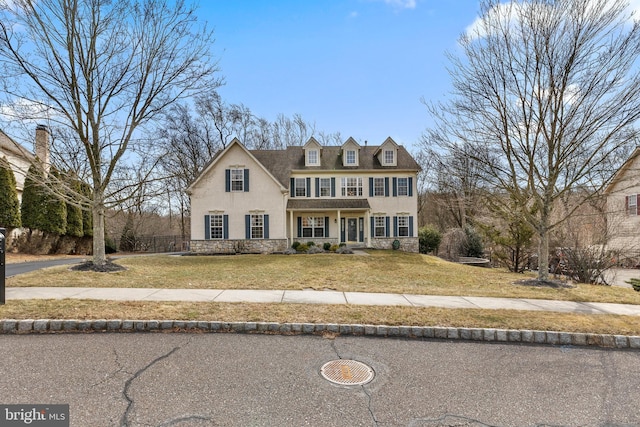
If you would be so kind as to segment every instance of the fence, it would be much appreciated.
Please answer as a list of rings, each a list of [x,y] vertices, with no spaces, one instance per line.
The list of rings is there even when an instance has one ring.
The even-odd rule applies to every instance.
[[[188,251],[190,240],[188,237],[179,235],[170,235],[166,236],[137,236],[129,238],[124,242],[119,239],[114,239],[115,246],[118,251],[133,252],[161,253],[168,252],[177,252]]]

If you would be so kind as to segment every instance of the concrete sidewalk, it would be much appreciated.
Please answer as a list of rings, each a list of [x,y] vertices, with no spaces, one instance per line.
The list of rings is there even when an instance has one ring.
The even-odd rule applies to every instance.
[[[500,309],[546,311],[585,314],[640,315],[640,305],[587,302],[576,302],[551,300],[479,297],[440,296],[401,294],[298,290],[229,290],[207,289],[168,289],[146,288],[99,288],[27,287],[23,288],[9,287],[6,291],[6,300],[51,299],[89,299],[119,301],[165,301],[210,302],[287,303],[322,304],[344,304],[378,306],[440,307],[446,308],[487,309]]]

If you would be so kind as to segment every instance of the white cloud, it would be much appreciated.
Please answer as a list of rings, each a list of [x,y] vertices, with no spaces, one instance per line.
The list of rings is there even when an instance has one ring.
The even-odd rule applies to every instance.
[[[53,110],[42,103],[23,100],[18,100],[18,101],[11,103],[0,104],[0,114],[1,118],[7,121],[17,121],[15,120],[40,123],[39,122],[48,120],[55,114]]]
[[[385,3],[399,9],[415,9],[417,5],[417,0],[384,0]]]
[[[519,14],[518,8],[536,7],[551,7],[541,3],[516,2],[512,0],[504,3],[500,3],[496,5],[490,10],[485,18],[477,17],[465,30],[465,34],[472,39],[484,37],[487,30],[484,21],[495,22],[500,19],[504,25],[508,26],[511,22],[515,22]],[[627,8],[627,13],[633,13],[635,21],[640,19],[640,0],[628,0],[629,4]],[[593,0],[583,0],[591,4]]]
[[[351,13],[350,11],[349,17],[352,18],[357,18],[359,15],[360,14],[356,11],[352,11]]]

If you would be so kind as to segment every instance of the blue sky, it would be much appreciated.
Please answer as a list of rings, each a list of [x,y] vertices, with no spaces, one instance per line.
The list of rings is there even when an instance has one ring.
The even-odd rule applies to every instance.
[[[389,135],[399,143],[412,148],[431,121],[421,98],[433,101],[442,100],[450,87],[445,51],[455,51],[458,37],[475,21],[479,3],[475,0],[270,0],[201,0],[198,16],[215,30],[216,42],[214,46],[226,85],[219,91],[227,103],[244,103],[257,115],[273,120],[280,113],[290,116],[297,113],[310,122],[315,122],[317,131],[340,132],[345,141],[351,135],[362,145],[366,139],[371,145],[381,144]]]

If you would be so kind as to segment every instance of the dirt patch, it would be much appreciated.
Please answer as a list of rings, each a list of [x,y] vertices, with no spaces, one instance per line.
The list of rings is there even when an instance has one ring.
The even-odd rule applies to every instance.
[[[118,264],[108,261],[103,265],[95,265],[92,261],[88,261],[74,266],[69,269],[75,271],[82,271],[105,272],[116,272],[123,271],[127,270],[127,268]]]
[[[550,280],[528,279],[519,280],[513,283],[516,285],[535,287],[546,287],[556,289],[570,289],[576,287],[569,283],[558,280]]]

